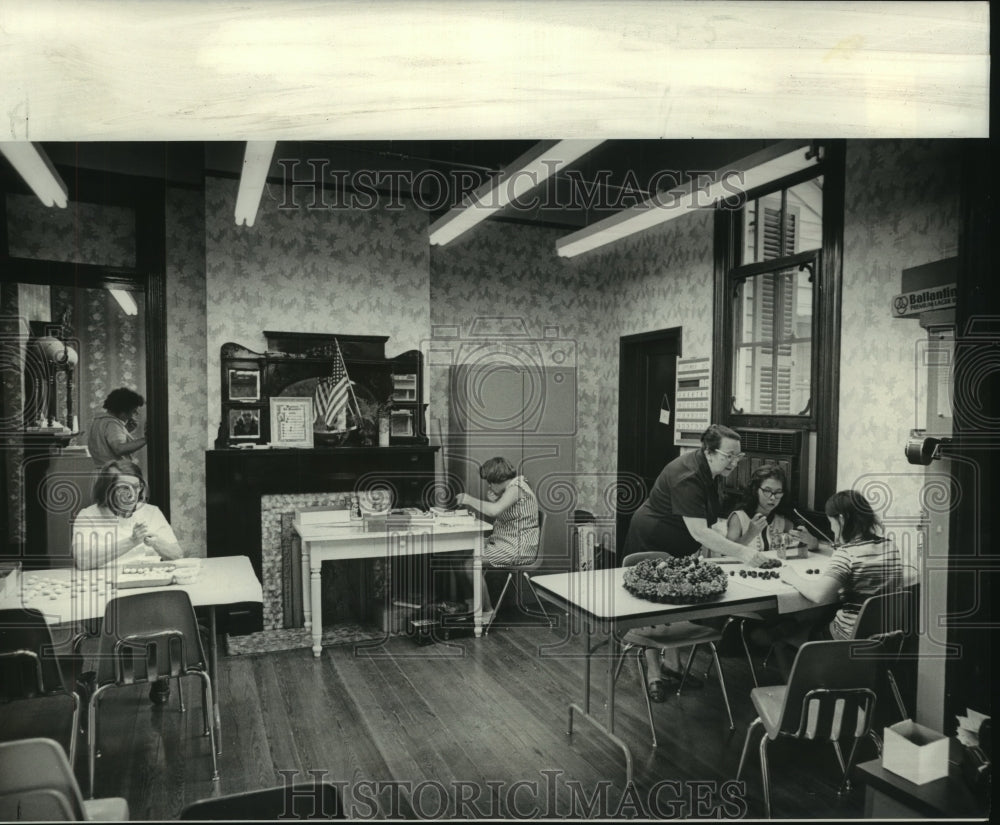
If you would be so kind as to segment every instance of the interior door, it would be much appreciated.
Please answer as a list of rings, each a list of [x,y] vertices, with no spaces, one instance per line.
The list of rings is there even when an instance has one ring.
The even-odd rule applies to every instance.
[[[619,403],[619,478],[623,477],[622,491],[634,489],[634,481],[641,482],[642,496],[631,495],[630,507],[619,506],[617,546],[622,548],[632,510],[643,500],[664,466],[680,454],[680,448],[674,445],[675,414],[676,362],[681,353],[681,334],[679,328],[621,338],[621,361]]]

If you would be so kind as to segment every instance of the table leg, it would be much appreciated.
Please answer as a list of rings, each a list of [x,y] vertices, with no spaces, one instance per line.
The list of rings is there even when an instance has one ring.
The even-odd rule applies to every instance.
[[[473,600],[474,622],[474,634],[476,638],[481,638],[483,629],[482,594],[482,556],[478,549],[474,551],[473,578]]]
[[[307,630],[311,628],[312,617],[311,612],[311,602],[310,561],[309,542],[305,541],[300,542],[301,551],[300,556],[304,625]]]
[[[322,650],[322,631],[323,627],[322,618],[321,587],[322,582],[321,575],[322,560],[318,560],[314,563],[310,559],[310,578],[311,598],[313,607],[312,614],[312,650],[315,657],[320,657]]]
[[[216,754],[221,756],[222,750],[221,718],[219,697],[220,689],[218,674],[218,654],[216,609],[214,605],[209,605],[209,645],[210,649],[209,658],[210,678],[212,683],[213,705],[212,711],[216,733]]]
[[[614,734],[614,674],[615,644],[609,640],[609,656],[608,705],[607,725],[603,724],[590,713],[590,697],[591,657],[597,648],[603,646],[604,642],[591,646],[591,629],[588,623],[585,635],[586,650],[584,669],[584,702],[583,707],[575,703],[570,703],[568,714],[568,734],[572,735],[574,714],[578,714],[602,733],[624,753],[626,772],[626,783],[631,784],[633,776],[633,762],[629,747],[623,740]]]

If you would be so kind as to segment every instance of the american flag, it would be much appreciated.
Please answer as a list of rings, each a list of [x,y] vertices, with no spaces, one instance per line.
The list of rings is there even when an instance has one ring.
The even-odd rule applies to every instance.
[[[341,352],[337,346],[337,357],[334,362],[331,376],[317,382],[315,397],[318,412],[322,417],[328,428],[335,431],[347,430],[347,415],[349,399],[351,394],[350,382]]]

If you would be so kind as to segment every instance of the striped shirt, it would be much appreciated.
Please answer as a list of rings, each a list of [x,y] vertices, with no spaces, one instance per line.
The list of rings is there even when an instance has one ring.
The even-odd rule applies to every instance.
[[[508,489],[513,488],[517,490],[518,496],[514,503],[494,518],[492,535],[485,544],[484,555],[487,561],[494,566],[529,563],[536,558],[539,540],[538,517],[538,507],[536,497],[523,476],[517,476],[509,482]]]
[[[833,639],[848,639],[853,635],[858,613],[863,602],[871,597],[899,590],[902,585],[902,568],[900,555],[894,543],[883,540],[843,545],[835,549],[825,570],[825,575],[834,578],[840,586],[842,607],[838,610],[829,627]]]

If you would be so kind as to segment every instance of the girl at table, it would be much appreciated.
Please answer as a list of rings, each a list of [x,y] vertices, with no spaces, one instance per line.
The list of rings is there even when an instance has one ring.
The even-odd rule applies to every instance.
[[[93,487],[94,504],[80,511],[73,523],[73,555],[76,566],[82,570],[113,565],[120,568],[123,562],[173,560],[184,555],[171,527],[157,506],[145,502],[146,486],[139,466],[126,458],[106,463],[99,471]]]
[[[796,649],[808,640],[851,639],[861,605],[868,598],[899,590],[903,582],[901,557],[894,543],[885,537],[880,521],[865,497],[856,490],[844,490],[836,493],[827,500],[825,508],[834,540],[833,553],[820,576],[806,577],[787,565],[781,568],[781,579],[799,591],[806,599],[819,604],[836,601],[832,616],[828,613],[818,622],[787,621],[773,627],[770,640],[776,645],[775,652],[782,670],[787,674]]]
[[[765,464],[753,472],[739,502],[727,520],[727,538],[760,552],[770,549],[770,535],[778,533],[790,533],[794,528],[790,514],[790,505],[787,494],[787,481],[784,471],[776,464]]]
[[[535,560],[538,551],[539,537],[537,500],[526,479],[505,458],[497,456],[486,460],[480,468],[480,478],[487,483],[487,500],[482,500],[464,493],[457,495],[457,506],[471,508],[492,521],[493,530],[483,549],[483,564],[496,567],[527,564]],[[484,580],[482,589],[484,614],[493,608]],[[472,578],[472,561],[466,565],[470,583]]]
[[[129,562],[170,560],[180,558],[184,555],[169,524],[157,506],[145,502],[146,486],[139,466],[126,458],[106,463],[99,471],[93,489],[95,504],[80,511],[73,524],[73,553],[76,566],[81,569],[104,567],[114,570]],[[166,704],[170,693],[169,680],[161,677],[150,685],[149,699],[156,705]]]

